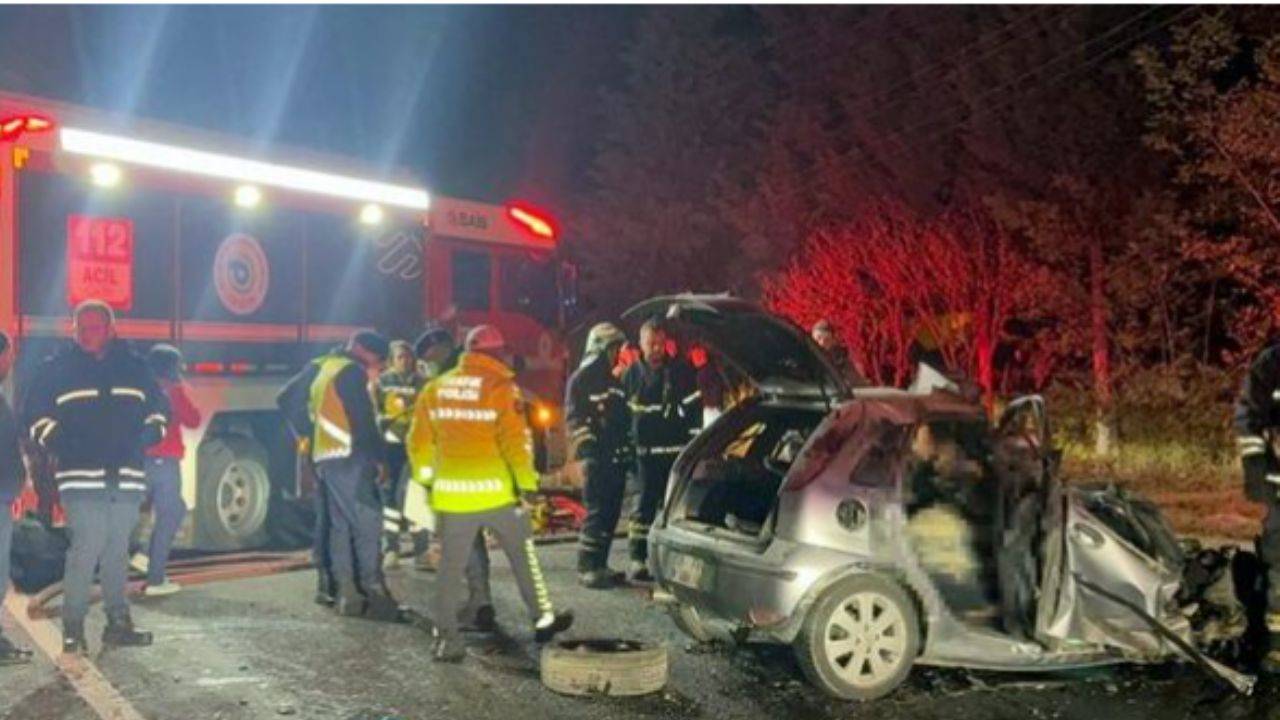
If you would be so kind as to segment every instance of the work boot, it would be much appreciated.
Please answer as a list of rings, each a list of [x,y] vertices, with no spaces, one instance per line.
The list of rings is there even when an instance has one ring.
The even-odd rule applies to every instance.
[[[466,653],[466,647],[460,636],[454,635],[438,637],[432,654],[435,662],[458,663],[465,659]]]
[[[579,572],[578,577],[579,584],[586,588],[599,590],[610,589],[622,584],[625,578],[622,573],[614,571],[606,567],[587,570]]]
[[[648,568],[646,563],[642,561],[634,560],[628,566],[627,578],[632,582],[641,583],[652,583],[654,579]]]
[[[88,652],[88,646],[84,634],[83,621],[79,622],[68,622],[64,625],[62,649],[63,655],[70,655],[87,656]]]
[[[138,647],[151,645],[153,641],[152,633],[138,630],[134,627],[131,618],[127,615],[114,619],[108,619],[108,623],[103,633],[102,639],[104,647]]]
[[[403,616],[402,608],[390,594],[382,590],[369,593],[364,609],[364,615],[367,619],[383,622],[400,622]]]
[[[486,604],[478,607],[473,611],[466,608],[458,613],[458,620],[463,630],[485,633],[491,633],[497,629],[496,614],[493,606]]]
[[[363,615],[365,611],[365,599],[362,595],[352,592],[344,592],[339,594],[334,607],[338,615],[345,617],[359,617]]]
[[[335,603],[334,590],[335,584],[331,577],[322,572],[318,574],[317,585],[314,601],[317,604],[332,607]]]
[[[546,613],[535,622],[535,642],[544,643],[549,641],[556,635],[570,628],[575,620],[572,611],[563,611],[559,613]]]
[[[32,652],[24,648],[18,647],[14,645],[4,637],[0,635],[0,666],[6,666],[30,663],[32,658]]]

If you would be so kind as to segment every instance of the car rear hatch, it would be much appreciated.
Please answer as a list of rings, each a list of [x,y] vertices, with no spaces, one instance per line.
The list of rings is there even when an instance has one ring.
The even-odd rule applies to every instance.
[[[703,342],[754,383],[762,397],[821,402],[830,407],[851,395],[851,386],[830,363],[821,349],[801,330],[786,320],[744,300],[715,295],[678,295],[652,298],[636,305],[623,314],[623,318],[634,322],[658,317],[682,334]]]

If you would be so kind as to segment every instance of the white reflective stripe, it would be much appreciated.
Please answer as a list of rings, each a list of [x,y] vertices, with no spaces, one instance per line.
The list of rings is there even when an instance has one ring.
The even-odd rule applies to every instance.
[[[88,489],[101,490],[106,488],[106,481],[75,481],[63,482],[58,484],[58,489],[62,491],[78,489]]]
[[[1243,458],[1256,455],[1264,454],[1266,450],[1266,443],[1265,439],[1259,436],[1241,436],[1236,439],[1236,444]]]
[[[402,444],[401,439],[394,433],[389,430],[384,433],[384,441],[388,443],[395,444]]]
[[[619,389],[609,389],[601,393],[588,395],[588,399],[594,402],[600,402],[612,396],[625,397],[625,393]]]
[[[1280,389],[1276,389],[1275,391],[1274,389],[1271,396],[1272,400],[1280,400]]]
[[[75,477],[92,478],[100,478],[105,477],[106,473],[105,469],[94,469],[90,470],[75,469],[60,471],[55,474],[55,479],[59,479]]]
[[[1254,435],[1243,435],[1236,438],[1237,445],[1252,444],[1265,444],[1265,438]]]
[[[684,446],[666,446],[662,447],[640,448],[641,454],[660,455],[673,454],[677,454],[684,450]]]
[[[385,519],[396,520],[400,520],[404,518],[404,515],[399,511],[393,508],[384,508],[383,514]]]
[[[167,418],[163,414],[159,413],[154,413],[145,418],[144,424],[149,424],[157,422],[164,424],[167,424]]]
[[[129,387],[113,387],[111,390],[111,395],[118,397],[134,397],[139,400],[145,401],[146,397],[145,393],[140,389]]]
[[[1266,481],[1273,483],[1280,484],[1280,474],[1270,473],[1265,476]]]
[[[470,422],[493,422],[497,420],[497,410],[488,409],[446,407],[431,409],[429,415],[432,420],[444,420]]]
[[[117,487],[122,490],[132,490],[145,491],[147,488],[145,483],[129,482],[123,481],[118,483]]]
[[[702,394],[700,390],[685,397],[681,402],[685,404],[692,402],[694,400],[701,398]]]
[[[349,433],[331,421],[320,416],[318,422],[322,430],[345,445],[351,445],[351,437]]]
[[[509,486],[498,479],[470,480],[438,479],[433,482],[432,487],[433,491],[448,493],[467,494],[496,493],[501,492]]]
[[[131,469],[132,468],[120,468],[119,474],[126,477],[145,478],[146,476],[144,471]]]
[[[642,405],[635,403],[631,403],[630,406],[634,412],[643,413],[651,413],[660,412],[664,409],[662,405]]]
[[[593,433],[590,427],[583,426],[576,429],[571,432],[571,437],[576,437],[590,435]]]
[[[42,417],[33,422],[29,430],[29,435],[31,439],[36,440],[39,436],[42,429],[49,424],[56,424],[56,421],[48,417]]]
[[[37,439],[40,445],[45,445],[46,441],[53,431],[57,428],[58,424],[56,421],[50,421],[44,428]]]
[[[317,453],[313,457],[313,461],[317,462],[332,459],[339,459],[349,457],[351,454],[351,449],[339,448],[333,450]]]
[[[418,475],[419,479],[429,481],[433,478],[434,474],[433,468],[429,467],[421,467],[418,471]]]
[[[56,398],[55,404],[59,406],[74,400],[93,398],[99,397],[100,393],[98,389],[83,389],[64,393]]]

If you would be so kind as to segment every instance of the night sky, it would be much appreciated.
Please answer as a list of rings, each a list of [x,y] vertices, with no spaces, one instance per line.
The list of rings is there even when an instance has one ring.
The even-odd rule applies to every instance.
[[[601,85],[617,82],[621,71],[618,55],[636,15],[635,9],[465,6],[407,7],[173,7],[157,6],[33,7],[0,7],[0,90],[38,95],[142,117],[243,136],[263,144],[342,154],[379,168],[402,168],[438,193],[494,201],[520,196],[557,207],[580,188],[598,123],[594,110]]]

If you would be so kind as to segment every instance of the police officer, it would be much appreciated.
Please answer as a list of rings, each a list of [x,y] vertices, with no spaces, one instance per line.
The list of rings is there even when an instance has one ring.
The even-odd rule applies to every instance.
[[[310,387],[308,404],[313,425],[311,450],[320,482],[326,487],[329,515],[329,552],[337,593],[336,610],[343,616],[365,615],[380,620],[398,620],[400,608],[387,591],[381,571],[380,550],[382,503],[380,488],[386,481],[385,448],[377,426],[372,399],[368,393],[368,377],[378,371],[387,356],[389,341],[373,331],[355,332],[343,350],[322,358]]]
[[[1277,462],[1275,444],[1280,438],[1280,356],[1280,345],[1274,345],[1261,352],[1250,367],[1235,409],[1234,423],[1237,445],[1242,461],[1246,498],[1264,504],[1266,513],[1257,547],[1260,558],[1266,570],[1267,604],[1266,623],[1269,636],[1269,649],[1263,661],[1263,670],[1273,673],[1280,672],[1280,466]]]
[[[82,654],[88,652],[84,631],[95,567],[100,577],[107,623],[102,640],[106,646],[135,646],[151,644],[152,634],[134,629],[125,595],[129,537],[137,521],[146,489],[143,450],[164,437],[169,420],[166,396],[143,361],[116,338],[114,314],[107,304],[91,299],[78,305],[73,314],[74,343],[38,368],[24,407],[31,439],[57,459],[56,480],[71,536],[64,577],[63,653]]]
[[[665,496],[669,474],[677,456],[699,431],[702,423],[702,404],[695,371],[686,361],[670,352],[668,334],[657,320],[649,320],[640,329],[641,358],[627,369],[623,382],[633,420],[633,439],[637,460],[638,479],[641,485],[639,501],[630,521],[628,531],[631,560],[627,575],[632,581],[649,582],[653,580],[647,566],[649,529]]]
[[[572,613],[555,613],[535,553],[528,514],[517,505],[517,499],[536,493],[539,479],[533,464],[532,436],[526,422],[521,393],[505,360],[505,340],[495,327],[482,325],[469,332],[458,366],[430,383],[418,397],[408,440],[408,449],[415,480],[428,488],[442,547],[434,618],[438,640],[433,656],[439,661],[458,662],[466,655],[459,633],[457,614],[462,577],[477,535],[484,529],[494,533],[508,558],[534,626],[536,640],[543,643],[572,624]]]
[[[379,425],[387,447],[388,488],[384,495],[383,526],[386,541],[385,566],[398,565],[400,536],[409,529],[403,511],[407,469],[407,458],[404,443],[417,394],[425,383],[425,377],[418,372],[418,364],[411,346],[402,339],[390,343],[390,367],[378,377],[374,390]]]
[[[568,381],[565,404],[566,419],[576,459],[581,461],[585,478],[584,497],[587,513],[579,538],[578,569],[580,584],[591,589],[605,589],[618,584],[622,577],[608,568],[609,553],[620,515],[625,488],[627,467],[635,458],[630,439],[630,417],[623,388],[613,371],[626,338],[618,328],[609,323],[600,323],[590,329],[582,362]]]
[[[13,526],[9,506],[21,490],[25,480],[24,467],[20,449],[17,421],[5,397],[0,393],[0,607],[2,607],[10,573],[9,568]],[[0,633],[0,666],[29,663],[32,655],[30,651],[14,645]],[[8,335],[0,330],[0,384],[4,381],[12,365],[12,344]]]

